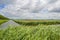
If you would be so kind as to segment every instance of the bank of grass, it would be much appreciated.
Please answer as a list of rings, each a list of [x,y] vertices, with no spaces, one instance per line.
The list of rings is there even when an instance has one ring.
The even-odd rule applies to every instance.
[[[60,40],[60,26],[58,25],[38,25],[36,26],[22,26],[16,27],[10,26],[9,28],[2,30],[0,30],[0,40]]]
[[[0,25],[3,23],[9,21],[7,20],[0,20]]]
[[[34,26],[41,24],[46,25],[53,25],[60,24],[60,20],[14,20],[15,22],[20,24],[23,25]]]

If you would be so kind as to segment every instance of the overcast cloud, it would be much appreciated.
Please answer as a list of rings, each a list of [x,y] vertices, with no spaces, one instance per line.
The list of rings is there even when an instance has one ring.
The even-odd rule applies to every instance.
[[[6,6],[2,9],[0,9],[0,13],[10,18],[14,18],[14,19],[18,18],[23,19],[60,19],[60,0],[0,0],[0,4],[5,4]]]

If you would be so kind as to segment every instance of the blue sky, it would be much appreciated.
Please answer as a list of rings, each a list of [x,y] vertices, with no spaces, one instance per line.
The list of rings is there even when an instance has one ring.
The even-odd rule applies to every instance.
[[[17,19],[60,19],[60,0],[0,0],[0,14],[1,14],[7,17]]]
[[[5,4],[0,4],[0,9],[1,9],[5,7]]]

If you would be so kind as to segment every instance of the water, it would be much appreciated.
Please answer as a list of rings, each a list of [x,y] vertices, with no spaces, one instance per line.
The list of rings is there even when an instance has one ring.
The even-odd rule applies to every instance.
[[[9,21],[4,23],[0,25],[0,29],[3,29],[9,27],[10,26],[14,27],[19,26],[21,25],[11,20],[9,20]]]

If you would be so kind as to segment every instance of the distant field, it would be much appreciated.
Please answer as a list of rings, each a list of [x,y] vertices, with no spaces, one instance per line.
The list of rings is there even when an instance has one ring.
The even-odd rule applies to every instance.
[[[13,20],[16,22],[23,25],[30,25],[28,26],[33,25],[34,26],[35,24],[35,26],[40,24],[47,25],[51,25],[60,24],[60,20]]]
[[[0,20],[0,25],[3,23],[9,21],[7,20]]]
[[[9,28],[2,30],[0,30],[0,40],[60,40],[60,26],[58,25],[39,25],[37,26],[22,26],[16,27],[10,26]]]

